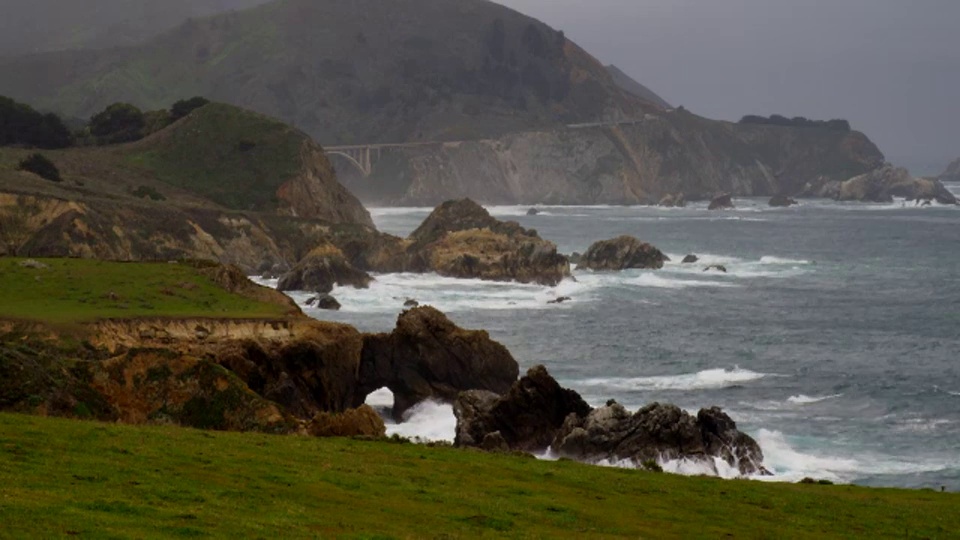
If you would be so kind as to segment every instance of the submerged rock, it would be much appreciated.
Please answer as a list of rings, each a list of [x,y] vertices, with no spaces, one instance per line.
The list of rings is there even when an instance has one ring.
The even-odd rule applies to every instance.
[[[405,312],[399,316],[396,329],[390,334],[365,335],[359,373],[360,389],[358,406],[368,393],[383,387],[389,388],[394,394],[393,416],[400,421],[404,412],[418,403],[427,399],[453,402],[463,390],[484,390],[502,393],[508,390],[519,374],[519,366],[506,348],[490,338],[487,332],[464,330],[455,325],[442,313],[431,307],[420,307]]]
[[[409,308],[415,308],[420,306],[420,304],[417,300],[413,299],[408,299],[403,303],[404,307]]]
[[[332,296],[328,294],[322,294],[310,298],[306,301],[305,305],[309,307],[316,307],[319,309],[337,311],[341,309],[341,304]]]
[[[699,261],[699,257],[693,254],[689,254],[682,260],[682,264],[691,264],[695,263]]]
[[[668,194],[659,201],[658,206],[671,208],[674,207],[685,207],[686,205],[685,195],[683,193],[675,194]]]
[[[648,243],[644,243],[631,236],[622,236],[617,238],[598,242],[593,244],[582,257],[578,267],[594,270],[621,270],[633,268],[646,269],[660,269],[669,258],[656,248]]]
[[[552,300],[551,300],[546,303],[551,304],[561,304],[565,302],[573,300],[571,299],[573,298],[566,296],[562,296]]]
[[[770,207],[788,207],[799,204],[795,199],[782,195],[775,195],[770,199],[769,203],[768,203]]]
[[[713,271],[717,271],[722,273],[726,273],[728,272],[727,268],[723,265],[719,264],[714,264],[716,265],[711,265],[704,268],[703,272]]]
[[[731,209],[735,208],[733,203],[731,194],[725,193],[714,198],[710,203],[708,207],[709,210],[716,210]]]
[[[536,208],[530,208],[527,212],[528,217],[529,216],[534,216],[538,215],[542,212]]]

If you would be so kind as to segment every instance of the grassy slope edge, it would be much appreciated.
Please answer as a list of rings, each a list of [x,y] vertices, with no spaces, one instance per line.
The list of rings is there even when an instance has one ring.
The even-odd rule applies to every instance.
[[[206,263],[127,263],[77,259],[38,259],[46,267],[30,268],[22,266],[24,259],[0,257],[0,318],[55,323],[77,323],[109,318],[281,318],[289,314],[290,306],[260,300],[231,292],[218,285],[204,268],[211,269],[217,266]]]
[[[685,477],[451,449],[344,439],[321,439],[199,431],[167,427],[132,427],[7,414],[0,414],[0,518],[4,534],[15,536],[152,537],[188,536],[398,538],[522,537],[765,538],[860,538],[903,537],[947,538],[960,533],[960,498],[957,494],[843,486],[791,485]]]

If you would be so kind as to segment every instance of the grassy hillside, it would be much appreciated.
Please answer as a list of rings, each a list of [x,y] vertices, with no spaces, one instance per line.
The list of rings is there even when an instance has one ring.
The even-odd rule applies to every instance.
[[[23,267],[24,258],[0,258],[0,318],[55,323],[75,323],[107,318],[171,317],[184,318],[204,317],[225,318],[275,318],[289,315],[290,306],[257,299],[227,291],[215,282],[209,272],[194,264],[146,263],[124,263],[75,259],[41,259],[42,268]]]
[[[3,2],[3,16],[0,20],[0,56],[81,48],[100,48],[135,44],[153,37],[193,17],[199,17],[234,9],[242,9],[262,3],[268,0],[11,0]]]
[[[206,432],[166,427],[141,428],[0,414],[0,520],[10,537],[48,537],[70,535],[85,537],[252,537],[445,538],[501,537],[522,538],[949,538],[960,532],[957,494],[817,485],[783,485],[678,476],[485,454],[479,452],[352,440]]]
[[[608,115],[638,116],[646,102],[619,89],[601,63],[542,23],[486,0],[356,0],[350,1],[278,0],[246,11],[193,20],[161,36],[134,48],[31,56],[1,61],[0,93],[74,116],[86,117],[114,101],[129,101],[145,108],[155,108],[186,96],[201,95],[268,114],[302,128],[323,144],[476,138],[535,127],[597,121]]]
[[[125,164],[156,177],[161,182],[196,193],[230,209],[268,211],[277,209],[276,192],[280,186],[302,170],[301,150],[309,138],[301,132],[285,124],[254,113],[223,104],[211,104],[201,108],[177,125],[142,142],[118,151]]]
[[[73,200],[94,196],[150,201],[160,204],[185,204],[242,211],[285,213],[290,206],[297,207],[299,215],[338,222],[371,224],[365,210],[336,180],[332,166],[308,135],[277,120],[227,104],[211,103],[195,111],[185,118],[143,140],[130,144],[101,147],[81,147],[41,152],[59,168],[64,183],[56,184],[17,170],[19,162],[35,151],[15,148],[0,148],[0,191],[50,194]],[[278,190],[287,182],[310,173],[323,185],[310,194],[315,200],[303,197],[281,201]]]

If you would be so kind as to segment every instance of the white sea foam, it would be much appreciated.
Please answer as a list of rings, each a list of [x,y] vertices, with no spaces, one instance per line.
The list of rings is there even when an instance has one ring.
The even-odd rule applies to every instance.
[[[764,256],[760,258],[760,264],[769,265],[808,265],[812,263],[807,260],[801,260],[777,257],[775,256]]]
[[[947,393],[951,395],[960,397],[960,392],[958,392],[948,391]]]
[[[764,465],[773,473],[772,477],[755,477],[760,480],[795,482],[806,477],[829,480],[836,482],[850,482],[862,476],[892,474],[914,474],[940,471],[952,467],[949,463],[932,460],[910,459],[899,459],[895,457],[863,453],[850,457],[839,457],[812,450],[799,450],[792,445],[784,434],[778,431],[762,429],[756,433],[755,438],[764,453]]]
[[[696,279],[681,279],[666,277],[656,273],[649,272],[644,273],[630,281],[630,283],[644,287],[675,289],[694,288],[731,288],[740,287],[737,284],[723,281]]]
[[[660,376],[633,378],[596,378],[577,382],[577,386],[594,387],[603,387],[610,390],[623,390],[627,391],[644,390],[695,390],[725,388],[761,379],[770,375],[736,367],[732,369],[710,369],[694,373],[669,376]]]
[[[817,403],[824,401],[841,397],[843,394],[838,394],[822,396],[809,396],[802,394],[789,397],[786,402],[802,405]]]
[[[425,442],[434,441],[453,441],[456,433],[456,421],[452,405],[429,400],[420,403],[404,413],[404,422],[396,423],[387,414],[384,419],[388,435],[397,435]],[[388,389],[384,388],[368,395],[365,403],[381,411],[388,410],[393,406],[394,396]]]

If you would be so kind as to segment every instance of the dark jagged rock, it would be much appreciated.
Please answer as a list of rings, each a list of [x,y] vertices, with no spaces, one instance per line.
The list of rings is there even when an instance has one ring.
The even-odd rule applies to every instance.
[[[536,208],[530,208],[527,212],[527,216],[534,216],[538,215],[542,212]]]
[[[945,171],[940,175],[938,179],[942,182],[960,182],[960,159],[957,159],[948,165]]]
[[[510,449],[525,451],[539,451],[548,447],[568,415],[584,416],[589,413],[590,407],[576,392],[560,387],[543,366],[535,366],[524,377],[514,383],[502,397],[488,391],[473,391],[461,393],[454,405],[454,412],[457,418],[456,446],[467,447],[480,447],[488,434],[499,433]]]
[[[291,291],[296,290],[328,293],[332,291],[335,285],[368,288],[372,278],[365,272],[356,268],[346,260],[341,250],[328,242],[315,248],[295,266],[292,270],[281,277],[277,288],[281,291]]]
[[[316,307],[319,309],[337,311],[343,306],[332,296],[328,294],[322,294],[310,298],[304,303],[307,307]]]
[[[569,262],[572,264],[579,264],[582,259],[582,254],[578,252],[575,252],[569,256]]]
[[[422,271],[433,271],[445,276],[461,278],[474,278],[498,281],[514,281],[554,286],[570,275],[569,260],[557,252],[556,245],[539,237],[536,231],[524,229],[517,222],[502,222],[492,217],[483,207],[468,199],[445,202],[438,207],[411,236],[406,255],[408,259],[422,261]]]
[[[713,466],[713,457],[721,458],[744,474],[766,473],[762,466],[763,454],[755,441],[738,430],[735,423],[718,408],[703,409],[695,418],[674,405],[652,404],[632,414],[614,401],[594,410],[574,391],[560,387],[543,366],[537,366],[517,381],[503,397],[488,391],[469,391],[461,394],[454,405],[457,424],[455,445],[462,447],[490,447],[531,452],[541,451],[550,446],[561,456],[585,461],[630,460],[638,465],[650,460],[691,459]]]
[[[400,421],[404,412],[421,401],[431,399],[453,402],[463,390],[486,390],[501,393],[508,390],[519,374],[519,367],[507,349],[491,339],[486,331],[469,331],[457,327],[442,313],[432,307],[421,307],[404,312],[399,316],[396,328],[391,334],[365,335],[359,375],[361,389],[357,404],[361,403],[367,394],[382,387],[388,387],[394,394],[393,416]]]
[[[788,207],[799,204],[795,199],[782,195],[775,195],[770,199],[769,204],[770,207]]]
[[[727,268],[723,265],[719,264],[714,264],[716,265],[711,265],[704,268],[703,272],[713,271],[717,271],[722,273],[726,273],[728,272]]]
[[[587,461],[612,460],[629,460],[638,465],[646,461],[660,461],[682,459],[698,461],[713,467],[712,457],[719,457],[745,475],[765,472],[762,467],[763,455],[759,445],[751,438],[737,429],[735,423],[718,408],[702,409],[696,418],[676,406],[656,403],[647,406],[632,414],[619,404],[614,403],[594,410],[582,417],[570,415],[554,439],[552,447],[560,456]]]
[[[726,193],[713,198],[708,207],[709,210],[716,210],[731,209],[735,208],[733,203],[731,194]]]
[[[699,257],[695,255],[691,254],[689,255],[688,255],[682,260],[682,264],[691,264],[695,263],[699,261]]]
[[[631,268],[650,269],[660,269],[669,258],[656,248],[648,243],[644,243],[631,236],[622,236],[617,238],[598,242],[592,245],[582,257],[578,267],[594,270],[622,270]]]

